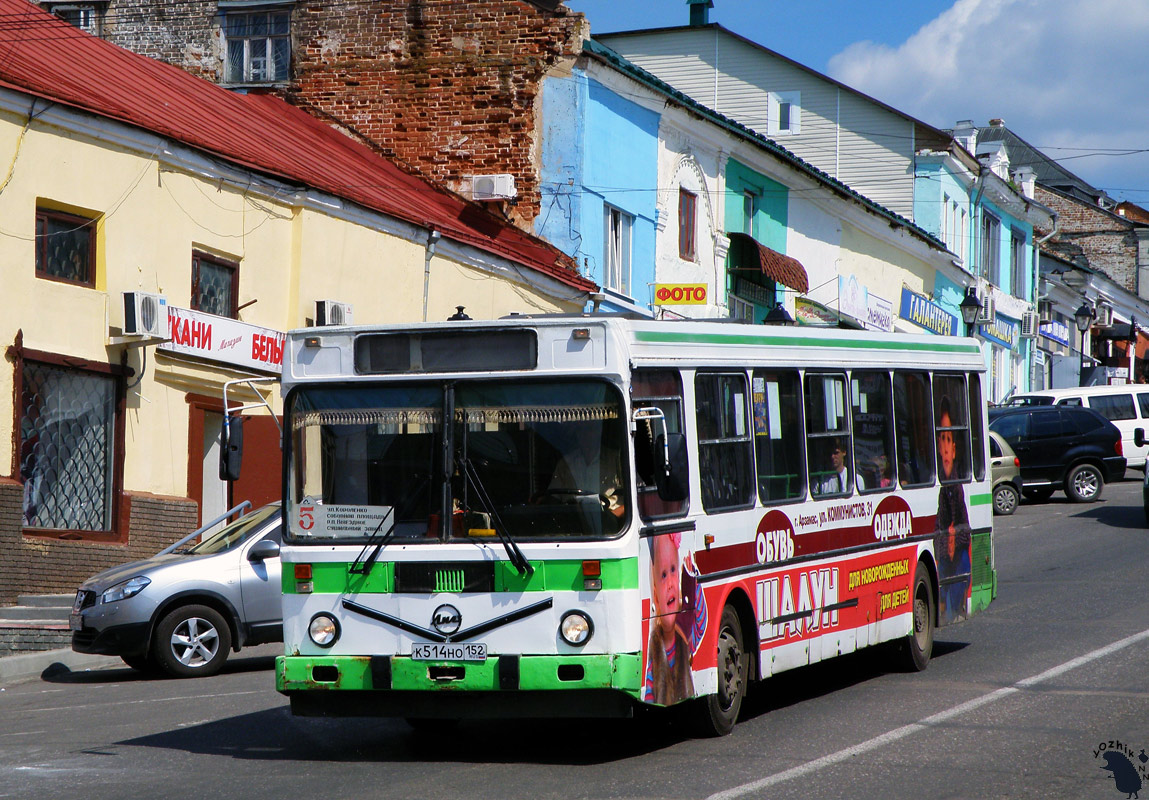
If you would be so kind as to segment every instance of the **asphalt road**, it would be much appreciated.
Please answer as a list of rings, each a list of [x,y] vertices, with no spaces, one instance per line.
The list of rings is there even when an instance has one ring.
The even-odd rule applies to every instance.
[[[919,674],[889,672],[884,652],[862,652],[756,685],[734,734],[723,739],[693,740],[665,716],[610,722],[561,721],[465,723],[447,738],[414,734],[403,721],[295,719],[273,687],[272,645],[240,654],[219,677],[201,680],[148,679],[120,667],[68,673],[0,690],[0,797],[96,800],[130,797],[261,798],[708,798],[1123,798],[1102,752],[1120,743],[1138,766],[1141,748],[1149,752],[1149,549],[1138,481],[1108,485],[1101,503],[1074,506],[1059,497],[998,521],[999,596],[986,613],[939,633],[930,668]]]

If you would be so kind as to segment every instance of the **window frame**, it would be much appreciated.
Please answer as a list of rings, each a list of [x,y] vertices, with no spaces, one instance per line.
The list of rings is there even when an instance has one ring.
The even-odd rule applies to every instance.
[[[768,99],[767,126],[769,135],[779,135],[786,136],[799,134],[801,130],[801,92],[796,90],[781,92],[769,92]],[[782,126],[783,106],[788,109],[786,127]]]
[[[898,487],[897,464],[897,453],[895,441],[894,404],[892,379],[889,371],[882,369],[857,369],[850,372],[849,380],[851,425],[853,432],[853,447],[854,479],[855,487],[859,494],[868,494],[893,491]],[[859,442],[872,442],[879,437],[861,436],[862,425],[872,420],[859,418],[863,415],[879,417],[875,422],[885,425],[881,435],[881,445],[882,451],[879,455],[886,459],[885,465],[889,472],[890,485],[882,486],[880,482],[883,476],[881,465],[872,463],[879,482],[874,486],[867,486],[862,480],[862,470],[859,466]],[[882,380],[882,387],[887,407],[884,417],[880,412],[860,411],[855,394],[855,386],[858,381],[868,375]]]
[[[1025,257],[1025,251],[1028,240],[1024,231],[1011,226],[1010,245],[1010,277],[1011,281],[1010,292],[1013,296],[1024,299]]]
[[[806,463],[809,493],[812,499],[817,500],[851,497],[855,492],[856,472],[853,454],[852,404],[850,394],[850,377],[845,370],[821,369],[805,371],[802,379],[804,427],[807,455]],[[824,462],[825,458],[821,455],[816,459],[812,453],[816,450],[821,454],[824,445],[836,439],[841,446],[844,457],[844,465],[850,482],[847,488],[838,492],[815,490],[819,485],[812,468],[816,460]],[[828,379],[837,383],[841,386],[841,407],[839,417],[844,427],[840,428],[821,427],[814,430],[815,415],[811,414],[812,392],[815,381]],[[836,451],[826,450],[826,456]],[[821,399],[825,402],[826,396],[823,392]]]
[[[280,5],[258,6],[258,5],[219,9],[223,57],[223,84],[228,85],[264,85],[288,83],[291,78],[291,64],[293,52],[291,29],[292,5],[287,3]],[[230,32],[231,22],[242,17],[250,18],[259,15],[267,15],[267,31],[262,35],[239,35]],[[261,79],[252,75],[252,44],[256,40],[264,43],[269,75]],[[273,75],[275,46],[277,40],[285,41],[287,48],[285,74],[281,77]],[[231,71],[230,48],[233,41],[243,41],[243,52],[242,75],[237,77]],[[287,14],[286,34],[276,34],[272,33],[273,17],[278,14]]]
[[[679,187],[679,258],[686,261],[695,262],[698,256],[697,251],[697,216],[698,194],[683,187]]]
[[[718,498],[711,497],[705,477],[701,480],[701,497],[703,508],[708,515],[754,508],[757,495],[757,482],[750,410],[750,385],[746,373],[741,371],[700,370],[694,373],[694,399],[695,431],[697,436],[698,470],[701,477],[709,473],[710,460],[706,454],[719,447],[730,447],[744,462],[746,485],[740,486],[743,502],[726,505],[710,504]],[[701,424],[702,409],[699,400],[699,383],[705,380],[720,381],[724,379],[737,379],[741,381],[742,395],[741,417],[744,434],[729,437],[703,438],[703,428]]]
[[[603,285],[626,296],[630,296],[633,241],[633,232],[635,216],[618,207],[604,203],[603,274]]]
[[[805,502],[808,490],[805,439],[805,398],[800,371],[796,368],[759,366],[752,369],[751,377],[752,432],[754,443],[754,464],[759,502],[766,507],[784,504]],[[783,476],[763,475],[763,452],[768,445],[761,439],[771,439],[769,430],[759,430],[762,425],[780,425],[781,439],[775,440],[783,444],[782,450],[786,451],[785,443],[794,445],[789,449],[797,459],[795,476],[798,482],[794,491],[781,498],[770,497],[767,491],[768,485],[764,479]],[[763,390],[769,385],[781,386],[781,381],[776,379],[782,376],[792,379],[796,389],[795,412],[797,417],[792,426],[781,426],[781,420],[774,421],[769,415],[770,406],[767,392],[763,391],[760,399],[757,388],[761,382]],[[787,438],[786,431],[791,431],[792,440]],[[779,392],[779,407],[783,406]]]
[[[981,227],[982,241],[982,256],[981,274],[997,287],[1001,288],[1001,221],[996,215],[983,210]]]
[[[76,213],[61,211],[38,205],[35,212],[34,237],[35,263],[35,277],[42,279],[77,286],[94,289],[96,285],[97,257],[97,229],[98,217],[86,217]],[[88,260],[88,279],[84,281],[74,280],[63,276],[50,274],[46,269],[48,257],[47,248],[48,234],[40,232],[41,222],[45,225],[50,221],[71,225],[76,229],[88,228],[87,256]]]
[[[641,367],[633,370],[630,387],[632,412],[640,408],[657,407],[663,411],[667,433],[685,433],[685,400],[683,376],[678,369],[658,367]],[[637,508],[639,517],[646,522],[685,516],[689,510],[690,496],[678,502],[662,501],[656,485],[644,483],[639,466],[636,462],[632,471],[638,499]],[[672,394],[640,393],[648,385],[671,376],[677,392]],[[637,430],[635,436],[635,453],[638,458],[639,440]],[[666,406],[673,407],[678,415],[672,419]],[[657,438],[658,432],[656,426],[654,433]]]
[[[19,461],[22,449],[21,420],[23,415],[24,365],[29,362],[59,369],[78,371],[114,379],[114,403],[112,431],[112,461],[110,522],[112,527],[104,532],[78,529],[54,529],[22,527],[22,534],[28,538],[79,540],[107,543],[126,543],[128,526],[125,516],[129,505],[124,497],[123,484],[126,417],[126,377],[131,373],[124,362],[118,365],[91,361],[86,359],[49,352],[23,348],[22,335],[18,334],[15,344],[7,349],[7,354],[14,362],[13,436],[12,475],[23,487]],[[21,519],[24,506],[21,501]]]
[[[227,317],[234,319],[238,319],[239,263],[214,255],[197,250],[193,251],[192,264],[190,306],[193,310]],[[230,270],[231,274],[230,287],[230,307],[227,314],[219,314],[215,311],[203,308],[201,304],[202,300],[199,287],[200,283],[200,266],[203,262]]]

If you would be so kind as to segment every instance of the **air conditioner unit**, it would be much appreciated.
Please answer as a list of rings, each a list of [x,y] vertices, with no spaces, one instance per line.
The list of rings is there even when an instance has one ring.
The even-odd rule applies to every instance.
[[[1038,334],[1040,323],[1040,318],[1038,312],[1032,311],[1028,311],[1023,314],[1021,322],[1021,337],[1030,339],[1035,338]]]
[[[1108,305],[1098,305],[1096,309],[1096,318],[1094,325],[1098,327],[1111,327],[1113,324],[1113,308]]]
[[[513,174],[493,174],[491,175],[476,175],[471,177],[472,185],[472,199],[478,201],[487,201],[512,199],[517,196]]]
[[[1053,304],[1051,300],[1039,300],[1037,308],[1038,317],[1041,322],[1051,322],[1054,318]]]
[[[166,338],[168,325],[166,299],[163,295],[141,292],[124,292],[124,322],[123,332],[125,336]]]
[[[995,302],[992,296],[985,296],[982,302],[982,306],[977,318],[977,324],[992,324],[995,320]]]
[[[316,300],[315,325],[320,326],[331,326],[350,325],[352,321],[352,304],[328,300]]]

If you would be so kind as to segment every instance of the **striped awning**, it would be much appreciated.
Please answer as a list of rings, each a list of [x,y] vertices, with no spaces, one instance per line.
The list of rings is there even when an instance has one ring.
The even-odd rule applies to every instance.
[[[740,248],[746,249],[757,254],[758,263],[762,273],[769,278],[801,293],[809,292],[809,284],[807,272],[800,262],[796,259],[778,252],[759,242],[750,235],[739,232],[728,232],[731,243],[731,249]]]

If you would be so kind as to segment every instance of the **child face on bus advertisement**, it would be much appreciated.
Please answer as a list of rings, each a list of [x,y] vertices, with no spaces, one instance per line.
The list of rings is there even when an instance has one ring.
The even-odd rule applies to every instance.
[[[682,608],[680,566],[678,548],[671,535],[656,536],[652,549],[652,592],[653,610],[660,635],[666,641],[672,641],[677,614]]]

